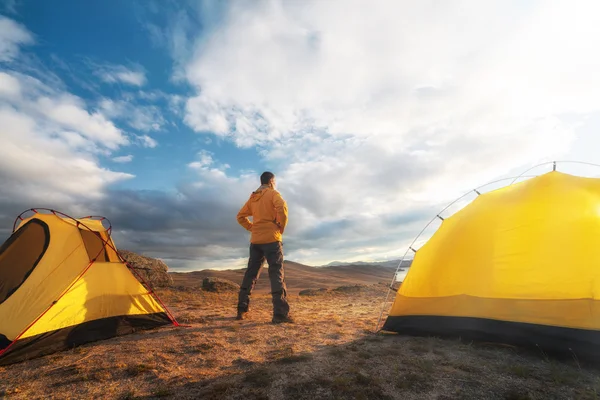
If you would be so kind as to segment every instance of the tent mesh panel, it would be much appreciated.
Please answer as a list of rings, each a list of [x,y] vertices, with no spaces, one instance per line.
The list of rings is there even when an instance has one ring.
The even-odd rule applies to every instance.
[[[23,283],[35,268],[43,256],[48,247],[50,238],[48,226],[44,222],[37,219],[32,219],[21,228],[14,233],[0,248],[0,304],[7,300]]]

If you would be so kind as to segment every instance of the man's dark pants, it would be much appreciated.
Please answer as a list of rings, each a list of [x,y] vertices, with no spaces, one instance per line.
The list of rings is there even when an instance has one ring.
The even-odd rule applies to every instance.
[[[281,242],[274,242],[265,244],[251,244],[247,271],[246,272],[241,285],[238,302],[238,312],[247,312],[249,308],[250,296],[258,278],[265,260],[265,258],[268,264],[268,270],[271,286],[273,309],[274,316],[283,317],[288,316],[289,310],[289,305],[287,301],[287,293],[284,279],[283,260],[283,246]]]

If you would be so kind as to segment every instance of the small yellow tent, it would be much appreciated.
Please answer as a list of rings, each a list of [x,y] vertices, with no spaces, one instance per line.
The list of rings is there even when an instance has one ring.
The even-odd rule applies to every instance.
[[[45,213],[33,210],[33,215],[26,218],[18,217],[20,222],[9,239],[0,248],[0,364],[7,364],[43,355],[89,342],[108,338],[142,329],[177,323],[153,292],[138,281],[116,250],[108,229],[96,218],[73,219],[55,211]]]
[[[580,177],[555,171],[481,195],[453,216],[443,220],[441,226],[416,254],[408,273],[399,290],[382,330],[418,335],[453,336],[478,340],[537,346],[546,351],[573,352],[579,356],[600,354],[600,179]]]

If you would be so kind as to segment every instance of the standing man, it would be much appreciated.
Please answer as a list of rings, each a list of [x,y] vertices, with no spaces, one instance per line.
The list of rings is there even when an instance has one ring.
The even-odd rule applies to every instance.
[[[284,277],[282,236],[287,224],[288,216],[287,204],[275,188],[276,184],[274,174],[270,172],[265,172],[260,176],[261,186],[251,194],[249,199],[240,210],[237,216],[238,223],[251,233],[248,267],[242,282],[239,294],[237,320],[245,319],[249,310],[250,296],[258,278],[263,264],[266,258],[268,265],[272,296],[273,310],[273,323],[294,323],[293,319],[289,315],[289,307]],[[252,216],[252,222],[247,218]]]

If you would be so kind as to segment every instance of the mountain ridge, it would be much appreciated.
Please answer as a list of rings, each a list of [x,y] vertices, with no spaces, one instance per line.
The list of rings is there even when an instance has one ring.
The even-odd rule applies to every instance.
[[[296,293],[305,289],[317,289],[324,288],[331,289],[346,285],[358,285],[389,284],[394,274],[394,269],[388,266],[368,264],[362,265],[340,265],[325,267],[314,267],[291,261],[284,261],[284,268],[285,280],[289,293]],[[173,279],[174,286],[179,287],[197,288],[202,286],[202,279],[209,277],[213,277],[225,279],[241,284],[246,268],[218,270],[211,269],[187,272],[169,272]],[[265,262],[254,290],[259,293],[270,293],[270,284],[268,276],[268,267]]]
[[[319,267],[345,266],[347,265],[358,266],[366,266],[375,265],[384,266],[392,268],[397,268],[401,261],[400,259],[393,259],[395,260],[379,261],[358,261],[352,262],[334,261],[324,265],[318,266]],[[402,261],[402,267],[408,267],[412,263],[412,259],[406,259]]]

